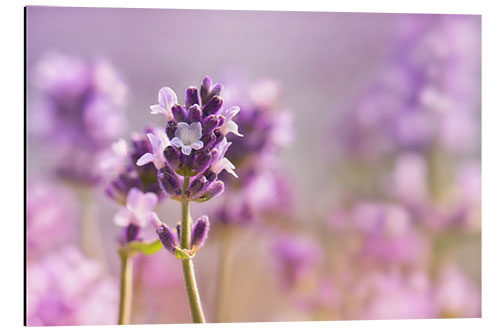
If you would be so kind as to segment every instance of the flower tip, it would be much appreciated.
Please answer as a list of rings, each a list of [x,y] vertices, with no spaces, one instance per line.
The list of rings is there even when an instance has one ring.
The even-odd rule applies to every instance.
[[[212,84],[212,81],[210,77],[209,76],[205,76],[202,81],[202,85],[205,86],[209,86],[209,88]]]

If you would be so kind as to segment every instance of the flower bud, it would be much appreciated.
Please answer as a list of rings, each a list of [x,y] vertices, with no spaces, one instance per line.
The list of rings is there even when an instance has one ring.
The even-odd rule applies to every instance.
[[[216,181],[209,186],[207,190],[200,199],[203,199],[203,201],[206,201],[211,199],[216,196],[221,194],[224,190],[224,183],[221,181]]]
[[[194,199],[196,199],[202,196],[207,188],[209,184],[208,180],[204,176],[200,176],[193,180],[188,189],[188,194],[189,198]]]
[[[173,170],[177,170],[180,167],[181,163],[180,158],[180,154],[177,149],[172,146],[169,146],[165,148],[164,152],[164,156],[166,160],[170,166]]]
[[[175,253],[175,250],[178,244],[178,240],[176,236],[172,230],[165,224],[162,223],[156,230],[157,233],[162,243],[167,250],[173,254]]]
[[[202,112],[198,104],[194,104],[196,105],[192,105],[188,110],[188,119],[190,123],[195,122],[201,122],[202,116]]]
[[[197,88],[195,87],[190,87],[186,89],[186,93],[185,100],[186,108],[189,108],[194,105],[197,104],[199,105],[199,101]]]
[[[170,172],[167,168],[163,168],[159,170],[158,171],[158,177],[161,188],[164,190],[167,195],[174,196],[178,196],[182,194],[182,191],[180,187],[178,177],[174,174]]]
[[[223,104],[223,100],[222,98],[218,96],[214,96],[214,97],[210,99],[206,105],[202,108],[203,114],[205,116],[213,114],[216,114],[221,108]]]
[[[187,120],[187,113],[183,106],[179,105],[180,104],[175,104],[172,108],[171,110],[173,115],[176,122],[186,122]]]
[[[209,150],[210,150],[213,142],[215,142],[216,138],[215,134],[214,134],[210,132],[202,135],[203,136],[199,139],[204,143],[204,149]],[[207,148],[208,147],[210,148]]]
[[[201,151],[201,152],[197,154],[193,162],[193,166],[191,167],[192,171],[196,173],[200,173],[207,169],[212,159],[212,155],[210,152],[206,151]]]
[[[194,223],[191,236],[191,247],[193,250],[195,252],[202,247],[208,235],[209,227],[210,225],[209,220],[207,216],[202,216]]]
[[[212,132],[217,126],[219,121],[217,116],[215,115],[209,115],[203,119],[202,126],[203,133]]]
[[[212,84],[212,80],[207,76],[202,80],[202,84],[200,90],[200,94],[202,101],[202,103],[203,105],[207,103],[210,98],[209,97],[210,92]]]

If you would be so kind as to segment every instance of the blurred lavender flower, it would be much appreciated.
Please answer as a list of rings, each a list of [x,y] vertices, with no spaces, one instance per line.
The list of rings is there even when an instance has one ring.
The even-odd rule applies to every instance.
[[[34,132],[50,142],[51,147],[56,148],[58,155],[58,173],[65,178],[79,182],[92,184],[100,180],[101,176],[98,166],[98,158],[121,133],[125,125],[123,110],[127,93],[127,88],[112,67],[104,61],[97,61],[85,63],[79,59],[52,52],[42,59],[37,66],[34,82],[41,92],[39,105],[33,115],[33,121]]]
[[[224,183],[216,179],[223,169],[235,176],[234,165],[224,156],[231,143],[226,140],[226,134],[233,133],[239,135],[236,124],[231,120],[239,111],[239,107],[233,107],[227,110],[223,111],[223,100],[220,96],[222,89],[222,84],[213,84],[210,78],[204,77],[200,90],[194,87],[187,88],[185,101],[184,105],[177,104],[177,97],[172,89],[165,87],[160,90],[159,97],[159,104],[151,106],[153,114],[165,114],[167,119],[166,134],[168,138],[162,139],[158,136],[148,136],[154,148],[154,152],[148,152],[139,157],[137,161],[137,166],[144,166],[152,162],[158,170],[158,178],[161,186],[165,193],[174,199],[179,199],[182,191],[182,179],[189,176],[190,180],[187,192],[187,196],[190,200],[205,201],[221,193],[224,189]]]
[[[127,147],[125,140],[120,140],[113,145],[113,151],[107,154],[101,160],[101,166],[112,179],[106,187],[105,191],[108,196],[119,203],[125,205],[126,198],[132,188],[136,188],[145,193],[151,192],[157,195],[159,202],[165,197],[157,178],[157,171],[154,165],[162,166],[162,156],[161,148],[168,144],[168,140],[164,135],[161,129],[149,126],[141,134],[137,133],[133,133],[131,137],[132,148]]]
[[[357,287],[358,297],[364,298],[362,313],[360,314],[362,319],[414,319],[437,318],[436,306],[434,301],[430,282],[426,274],[417,272],[406,276],[397,271],[393,271],[385,274],[374,272],[364,277]]]
[[[238,179],[229,177],[225,174],[220,177],[225,182],[226,188],[231,194],[218,203],[214,213],[216,221],[224,224],[243,225],[260,219],[263,214],[267,212],[275,213],[289,211],[291,200],[291,191],[283,174],[272,170],[278,150],[288,145],[293,141],[292,116],[291,112],[279,106],[283,88],[279,82],[269,79],[262,79],[255,82],[245,89],[244,84],[230,85],[223,95],[227,99],[241,105],[241,110],[234,118],[238,123],[237,132],[241,132],[245,137],[235,136],[232,140],[232,148],[225,154],[235,165],[229,167],[238,169]]]
[[[29,263],[27,269],[27,322],[29,326],[80,325],[114,324],[117,316],[118,290],[115,280],[102,276],[101,268],[97,263],[85,258],[76,248],[69,246],[48,254],[38,261]]]
[[[115,216],[114,219],[115,224],[124,228],[122,237],[120,241],[121,245],[125,245],[129,242],[133,241],[140,240],[141,229],[145,227],[148,223],[147,219],[156,207],[158,200],[156,193],[143,193],[139,190],[135,188],[132,188],[127,195],[126,204]]]
[[[278,272],[278,276],[280,277],[284,287],[288,289],[293,288],[315,270],[321,259],[321,252],[317,244],[310,239],[304,237],[282,234],[274,242],[272,246],[272,251]]]
[[[364,158],[401,150],[425,152],[437,145],[454,153],[470,152],[478,148],[479,118],[476,111],[480,109],[480,45],[477,37],[480,26],[479,20],[467,16],[455,15],[436,15],[424,17],[417,15],[404,15],[401,19],[394,46],[394,54],[390,62],[373,85],[362,94],[351,109],[338,120],[335,133],[341,144],[342,151]]]
[[[426,260],[429,249],[425,239],[419,232],[412,223],[411,216],[407,210],[402,206],[391,204],[365,202],[357,204],[353,212],[352,221],[356,229],[360,231],[361,241],[361,246],[358,259],[367,262],[374,262],[380,267],[385,265],[402,264],[404,263],[412,265],[417,264],[422,260]]]
[[[290,111],[279,106],[279,102],[282,94],[282,87],[277,81],[269,79],[261,79],[252,84],[249,90],[248,96],[244,96],[242,92],[236,87],[230,87],[231,94],[239,97],[228,97],[242,105],[240,111],[235,118],[238,122],[238,129],[245,137],[235,137],[232,139],[233,147],[228,153],[228,157],[236,166],[240,171],[242,177],[241,182],[246,183],[248,177],[252,177],[256,172],[265,167],[268,168],[274,156],[279,149],[288,145],[293,141],[292,115]]]
[[[455,266],[449,265],[443,268],[440,273],[435,290],[437,302],[442,317],[453,318],[459,317],[464,318],[477,317],[481,317],[481,294],[480,289],[477,285]]]
[[[27,217],[26,221],[27,227],[26,231],[28,259],[34,256],[38,257],[48,250],[56,248],[74,239],[78,216],[78,209],[77,198],[69,191],[63,187],[57,185],[39,181],[33,181],[28,185],[27,194]]]

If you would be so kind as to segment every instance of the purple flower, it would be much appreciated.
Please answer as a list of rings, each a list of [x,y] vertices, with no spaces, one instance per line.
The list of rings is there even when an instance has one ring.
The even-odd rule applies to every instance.
[[[156,133],[146,133],[152,148],[152,153],[148,152],[141,156],[141,157],[136,163],[139,167],[147,164],[151,162],[154,164],[157,169],[161,169],[166,165],[164,160],[163,153],[166,147],[167,147],[171,144],[166,135],[163,131],[157,130]]]
[[[34,81],[42,93],[37,108],[33,110],[33,118],[38,126],[33,132],[48,142],[57,154],[57,164],[56,168],[59,175],[74,181],[93,184],[100,180],[102,176],[99,167],[99,157],[108,150],[110,145],[123,131],[125,124],[123,112],[127,91],[126,87],[110,65],[102,61],[94,61],[86,63],[78,59],[54,53],[46,56],[37,65]]]
[[[340,143],[340,149],[347,155],[365,159],[399,151],[426,152],[439,147],[455,154],[469,153],[478,149],[477,138],[480,131],[480,54],[479,49],[480,21],[476,18],[457,15],[405,15],[400,18],[393,45],[394,51],[380,75],[366,91],[358,94],[351,108],[337,119],[335,129],[336,141]]]
[[[154,113],[164,113],[167,119],[166,136],[171,141],[157,139],[150,137],[155,152],[147,152],[138,158],[137,165],[141,166],[153,162],[157,170],[157,175],[159,182],[165,193],[175,199],[179,199],[182,192],[181,184],[183,184],[182,178],[190,177],[190,183],[186,194],[191,200],[205,201],[221,193],[225,187],[216,179],[220,172],[225,170],[234,175],[234,165],[224,156],[231,143],[227,143],[226,134],[233,133],[239,135],[236,124],[231,120],[238,113],[238,108],[234,107],[223,112],[223,100],[220,96],[222,85],[218,84],[212,85],[211,79],[207,77],[202,80],[200,92],[194,87],[186,88],[186,97],[184,105],[177,104],[177,97],[171,88],[161,88],[159,95],[159,104],[151,107]]]
[[[157,176],[157,171],[155,165],[162,166],[166,164],[162,156],[162,147],[168,146],[168,140],[159,128],[149,127],[144,130],[142,134],[137,133],[133,133],[131,137],[132,147],[128,147],[122,139],[112,147],[116,152],[105,157],[101,162],[101,167],[106,167],[107,173],[113,176],[111,181],[107,185],[105,190],[107,195],[119,203],[125,205],[126,197],[132,188],[136,188],[145,193],[149,192],[157,194],[158,200],[162,200],[165,196],[160,186]]]
[[[127,195],[126,204],[115,216],[114,219],[115,224],[124,228],[124,235],[120,243],[125,244],[131,241],[138,240],[140,229],[145,227],[148,223],[148,218],[157,206],[158,199],[157,195],[153,193],[143,193],[139,190],[135,188],[132,188]]]
[[[272,251],[278,271],[279,275],[283,282],[285,288],[292,288],[294,287],[310,274],[311,274],[318,265],[321,259],[321,252],[317,244],[310,239],[296,236],[286,235],[282,235],[276,239],[272,247]]]

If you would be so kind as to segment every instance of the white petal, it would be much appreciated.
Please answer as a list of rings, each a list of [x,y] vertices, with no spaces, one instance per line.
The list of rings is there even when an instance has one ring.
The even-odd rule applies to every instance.
[[[183,154],[188,155],[191,153],[192,147],[190,146],[183,145],[181,149]]]
[[[233,121],[226,122],[223,126],[222,125],[221,131],[223,135],[226,135],[231,132],[238,136],[243,137],[243,136],[238,130],[238,125]]]
[[[229,121],[240,112],[240,108],[238,106],[234,106],[225,111],[225,117],[228,122]]]
[[[167,112],[167,110],[166,110],[158,104],[155,104],[150,106],[151,112],[151,114],[166,114]]]
[[[177,104],[177,97],[175,93],[171,88],[167,87],[164,87],[160,89],[158,96],[158,101],[161,106],[169,111],[174,104]]]
[[[184,146],[184,145],[180,138],[176,137],[175,137],[171,140],[171,144],[176,147],[180,148]]]
[[[124,227],[126,227],[132,220],[132,218],[130,212],[125,208],[123,208],[115,214],[114,219],[114,223],[119,226]]]
[[[151,144],[153,152],[153,154],[157,152],[160,149],[161,145],[161,141],[155,135],[151,133],[147,133],[147,136]]]
[[[200,122],[194,122],[189,125],[189,130],[191,133],[195,133],[195,135],[199,138],[197,139],[201,138],[202,132],[202,127]]]
[[[177,130],[180,133],[182,133],[189,130],[190,125],[185,122],[181,122],[177,123],[177,128],[176,133],[175,135],[179,137],[181,135],[177,135]]]
[[[146,153],[137,160],[136,165],[141,166],[145,165],[149,163],[154,162],[155,159],[154,155],[148,152],[149,153]]]
[[[234,170],[235,168],[234,164],[227,159],[228,158],[223,158],[222,162],[225,170],[236,178],[238,178],[238,176],[235,172]]]
[[[193,142],[191,145],[192,148],[196,150],[198,150],[202,148],[203,148],[204,144],[202,141],[198,140],[198,141]]]

